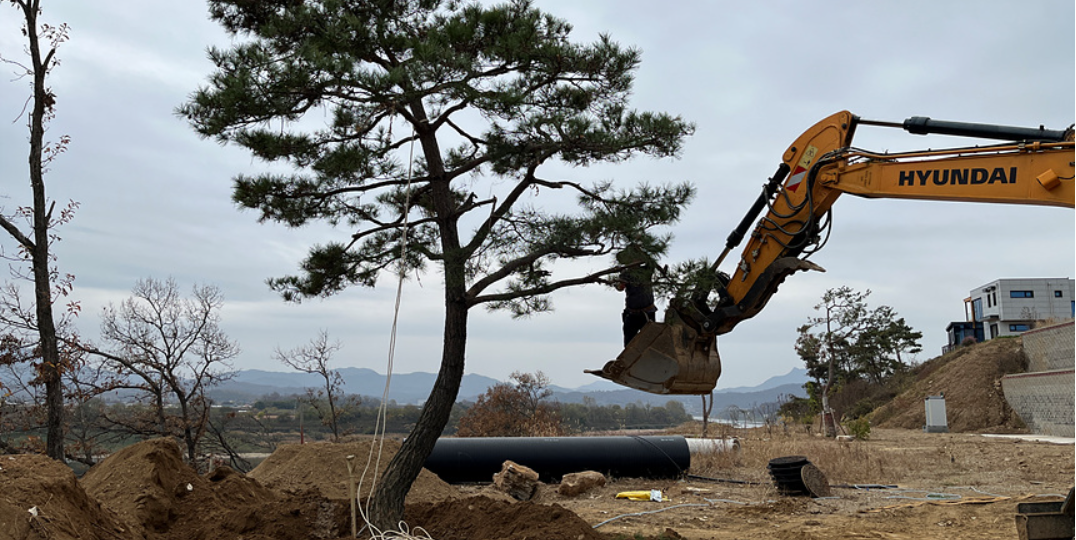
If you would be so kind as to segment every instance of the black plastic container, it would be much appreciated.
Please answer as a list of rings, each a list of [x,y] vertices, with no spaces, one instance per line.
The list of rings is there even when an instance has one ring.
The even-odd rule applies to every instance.
[[[811,463],[805,456],[786,456],[770,460],[767,468],[779,491],[783,494],[797,496],[812,496],[811,492],[803,482],[802,473],[803,467]]]

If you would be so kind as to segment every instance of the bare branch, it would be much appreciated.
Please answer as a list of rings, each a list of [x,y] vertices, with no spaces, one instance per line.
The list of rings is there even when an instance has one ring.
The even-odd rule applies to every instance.
[[[6,231],[23,246],[27,249],[33,251],[35,245],[33,241],[22,233],[18,228],[3,216],[0,216],[0,226]]]

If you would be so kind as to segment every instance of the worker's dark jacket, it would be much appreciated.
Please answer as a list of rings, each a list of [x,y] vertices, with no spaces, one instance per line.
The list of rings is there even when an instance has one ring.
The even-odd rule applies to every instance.
[[[622,317],[623,323],[624,345],[626,348],[631,340],[643,327],[647,322],[655,320],[657,309],[655,305],[651,282],[653,272],[649,266],[644,265],[626,270],[620,274],[620,281],[624,284],[625,300],[625,307]]]
[[[625,310],[632,312],[641,312],[656,311],[651,283],[652,277],[652,271],[648,265],[644,265],[626,270],[620,274],[620,281],[625,284]]]

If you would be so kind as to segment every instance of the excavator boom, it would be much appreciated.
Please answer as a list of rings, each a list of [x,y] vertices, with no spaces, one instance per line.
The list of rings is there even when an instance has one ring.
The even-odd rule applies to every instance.
[[[725,243],[725,248],[712,267],[714,272],[746,236],[748,240],[730,277],[718,287],[716,304],[709,302],[710,291],[698,291],[693,297],[672,302],[663,323],[648,323],[617,358],[591,373],[629,387],[660,394],[707,394],[715,387],[721,371],[715,338],[761,311],[783,281],[796,271],[825,270],[806,259],[825,243],[830,209],[839,196],[846,193],[868,198],[896,198],[1039,205],[1073,208],[1076,204],[1076,186],[1073,181],[1076,153],[1072,131],[939,121],[917,116],[900,123],[868,121],[843,111],[822,120],[789,145],[774,176]],[[893,153],[870,152],[852,148],[852,139],[859,125],[900,127],[913,134],[943,134],[1005,141],[993,145]]]

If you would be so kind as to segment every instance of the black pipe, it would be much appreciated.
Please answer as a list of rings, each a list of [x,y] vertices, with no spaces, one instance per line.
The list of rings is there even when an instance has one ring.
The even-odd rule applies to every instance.
[[[1015,127],[999,125],[957,122],[933,120],[927,117],[910,117],[903,122],[903,128],[910,133],[923,135],[930,134],[940,134],[1015,141],[1037,141],[1060,142],[1065,140],[1066,130],[1048,130],[1042,127],[1036,128]]]
[[[508,438],[439,438],[424,467],[449,483],[466,483],[491,482],[494,474],[500,472],[505,461],[509,460],[535,470],[542,482],[557,482],[565,474],[592,470],[613,477],[666,479],[679,478],[690,468],[690,452],[686,439],[681,436],[609,436],[605,437],[530,437]]]

